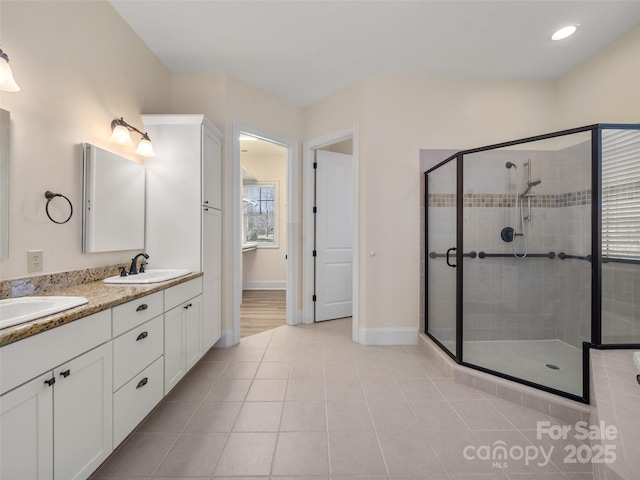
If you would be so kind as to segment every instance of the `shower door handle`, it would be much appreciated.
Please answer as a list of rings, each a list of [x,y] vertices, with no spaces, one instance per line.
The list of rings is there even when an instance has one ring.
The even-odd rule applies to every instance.
[[[453,248],[449,248],[446,253],[446,262],[449,267],[456,268],[457,265],[453,264],[450,263],[450,254],[452,251],[454,252],[458,249],[454,247]]]

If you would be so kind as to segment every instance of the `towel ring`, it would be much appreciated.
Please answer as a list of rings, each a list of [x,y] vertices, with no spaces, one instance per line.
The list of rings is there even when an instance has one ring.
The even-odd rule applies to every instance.
[[[46,191],[44,195],[47,199],[46,207],[45,208],[47,216],[51,221],[57,224],[64,224],[68,222],[71,218],[73,214],[73,207],[71,201],[67,197],[63,195],[58,193],[54,193],[50,191]],[[65,199],[68,203],[70,208],[70,212],[68,217],[63,221],[57,221],[52,218],[49,212],[49,202],[56,197],[61,197]]]

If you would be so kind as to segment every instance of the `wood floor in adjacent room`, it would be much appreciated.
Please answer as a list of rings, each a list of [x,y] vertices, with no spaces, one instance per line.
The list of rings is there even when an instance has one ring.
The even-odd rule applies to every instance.
[[[242,302],[240,311],[241,317],[241,337],[245,337],[251,335],[276,328],[286,324],[286,290],[243,290]]]

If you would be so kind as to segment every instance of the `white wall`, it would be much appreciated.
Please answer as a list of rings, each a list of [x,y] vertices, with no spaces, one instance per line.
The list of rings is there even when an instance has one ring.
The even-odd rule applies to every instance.
[[[143,159],[134,153],[135,147],[120,147],[109,142],[111,120],[120,116],[133,125],[141,126],[140,113],[161,113],[169,110],[170,74],[107,2],[48,1],[10,2],[0,2],[2,47],[10,56],[12,69],[21,88],[19,93],[0,93],[0,106],[11,112],[11,162],[9,259],[0,261],[0,279],[27,276],[26,250],[40,249],[44,252],[43,273],[129,262],[133,252],[81,254],[82,180],[82,158],[79,143],[88,142],[136,161]],[[66,225],[55,225],[45,215],[45,190],[63,193],[73,202],[74,216]]]

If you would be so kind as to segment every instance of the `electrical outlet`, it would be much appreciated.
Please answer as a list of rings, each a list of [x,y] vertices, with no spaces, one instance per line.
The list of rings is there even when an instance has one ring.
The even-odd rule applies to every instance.
[[[43,250],[28,250],[27,253],[28,269],[28,273],[39,272],[43,270]]]

